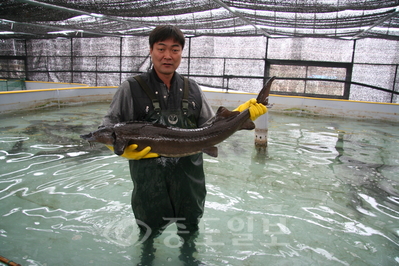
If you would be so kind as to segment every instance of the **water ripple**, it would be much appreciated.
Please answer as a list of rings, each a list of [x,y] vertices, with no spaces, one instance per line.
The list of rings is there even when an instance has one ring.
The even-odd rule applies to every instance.
[[[385,238],[395,245],[399,246],[399,243],[385,235],[381,232],[366,225],[356,220],[346,216],[329,208],[324,206],[318,207],[303,207],[303,209],[311,215],[316,221],[308,219],[306,221],[317,224],[317,225],[327,229],[341,231],[347,233],[351,233],[359,235],[369,236],[374,235],[379,235]]]
[[[359,192],[359,196],[362,198],[372,207],[379,212],[388,216],[395,219],[399,219],[399,211],[397,211],[382,204],[378,203],[376,199],[370,196],[360,193]],[[391,197],[390,197],[391,199],[393,198]]]
[[[7,136],[0,136],[0,143],[12,143],[16,142],[29,140],[29,137],[17,137],[9,136],[11,137]]]
[[[399,200],[397,188],[399,164],[397,149],[398,129],[397,125],[362,123],[331,118],[321,121],[314,117],[300,117],[271,114],[276,117],[270,124],[269,145],[265,156],[259,156],[253,148],[253,132],[241,131],[219,145],[219,158],[204,157],[208,191],[201,231],[197,242],[198,258],[207,265],[262,265],[266,261],[271,265],[359,265],[372,264],[391,265],[399,261],[397,254],[399,249],[398,236]],[[79,140],[79,130],[86,130],[87,121],[98,119],[98,108],[87,120],[87,109],[77,108],[72,114],[62,109],[38,115],[27,113],[23,124],[0,135],[0,190],[1,216],[0,237],[7,253],[25,265],[56,265],[62,259],[67,265],[89,264],[111,264],[124,265],[137,263],[141,250],[137,244],[138,232],[130,204],[132,187],[127,161],[112,154],[100,145],[90,148]],[[158,264],[175,265],[180,249],[171,248],[169,239],[177,237],[175,228],[169,228],[156,242]],[[38,117],[47,117],[50,121],[38,121]]]

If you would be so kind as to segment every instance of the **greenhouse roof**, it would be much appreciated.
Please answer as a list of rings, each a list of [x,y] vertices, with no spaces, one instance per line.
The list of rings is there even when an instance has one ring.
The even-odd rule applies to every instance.
[[[245,1],[223,0],[166,0],[162,1],[146,0],[135,1],[121,0],[39,0],[2,0],[0,4],[0,38],[66,38],[111,36],[116,37],[127,37],[141,35],[147,35],[156,25],[169,24],[178,25],[187,36],[200,36],[204,35],[223,36],[253,36],[260,35],[274,38],[279,37],[317,37],[347,39],[371,38],[399,39],[399,0],[253,0]]]

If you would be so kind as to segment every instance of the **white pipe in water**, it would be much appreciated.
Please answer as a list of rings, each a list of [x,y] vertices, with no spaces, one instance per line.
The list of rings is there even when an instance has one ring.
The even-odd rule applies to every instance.
[[[255,147],[258,152],[265,152],[267,147],[268,124],[268,113],[266,113],[255,120]]]

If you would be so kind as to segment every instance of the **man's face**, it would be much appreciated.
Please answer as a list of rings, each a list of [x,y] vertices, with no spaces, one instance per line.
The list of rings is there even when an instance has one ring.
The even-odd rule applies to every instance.
[[[180,64],[182,55],[182,46],[171,38],[166,40],[155,43],[150,50],[153,66],[159,76],[159,74],[168,75],[173,74]]]

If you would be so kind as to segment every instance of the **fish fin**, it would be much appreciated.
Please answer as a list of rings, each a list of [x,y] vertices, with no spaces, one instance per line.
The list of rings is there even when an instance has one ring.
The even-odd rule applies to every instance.
[[[216,115],[215,122],[218,121],[237,116],[237,115],[241,113],[238,111],[230,111],[226,108],[222,106],[220,106],[217,111]]]
[[[240,129],[243,130],[243,129],[246,130],[250,130],[255,129],[255,124],[249,119],[246,121],[245,121]]]
[[[218,155],[218,148],[214,146],[206,148],[205,147],[202,151],[206,154],[212,157],[217,157]]]

